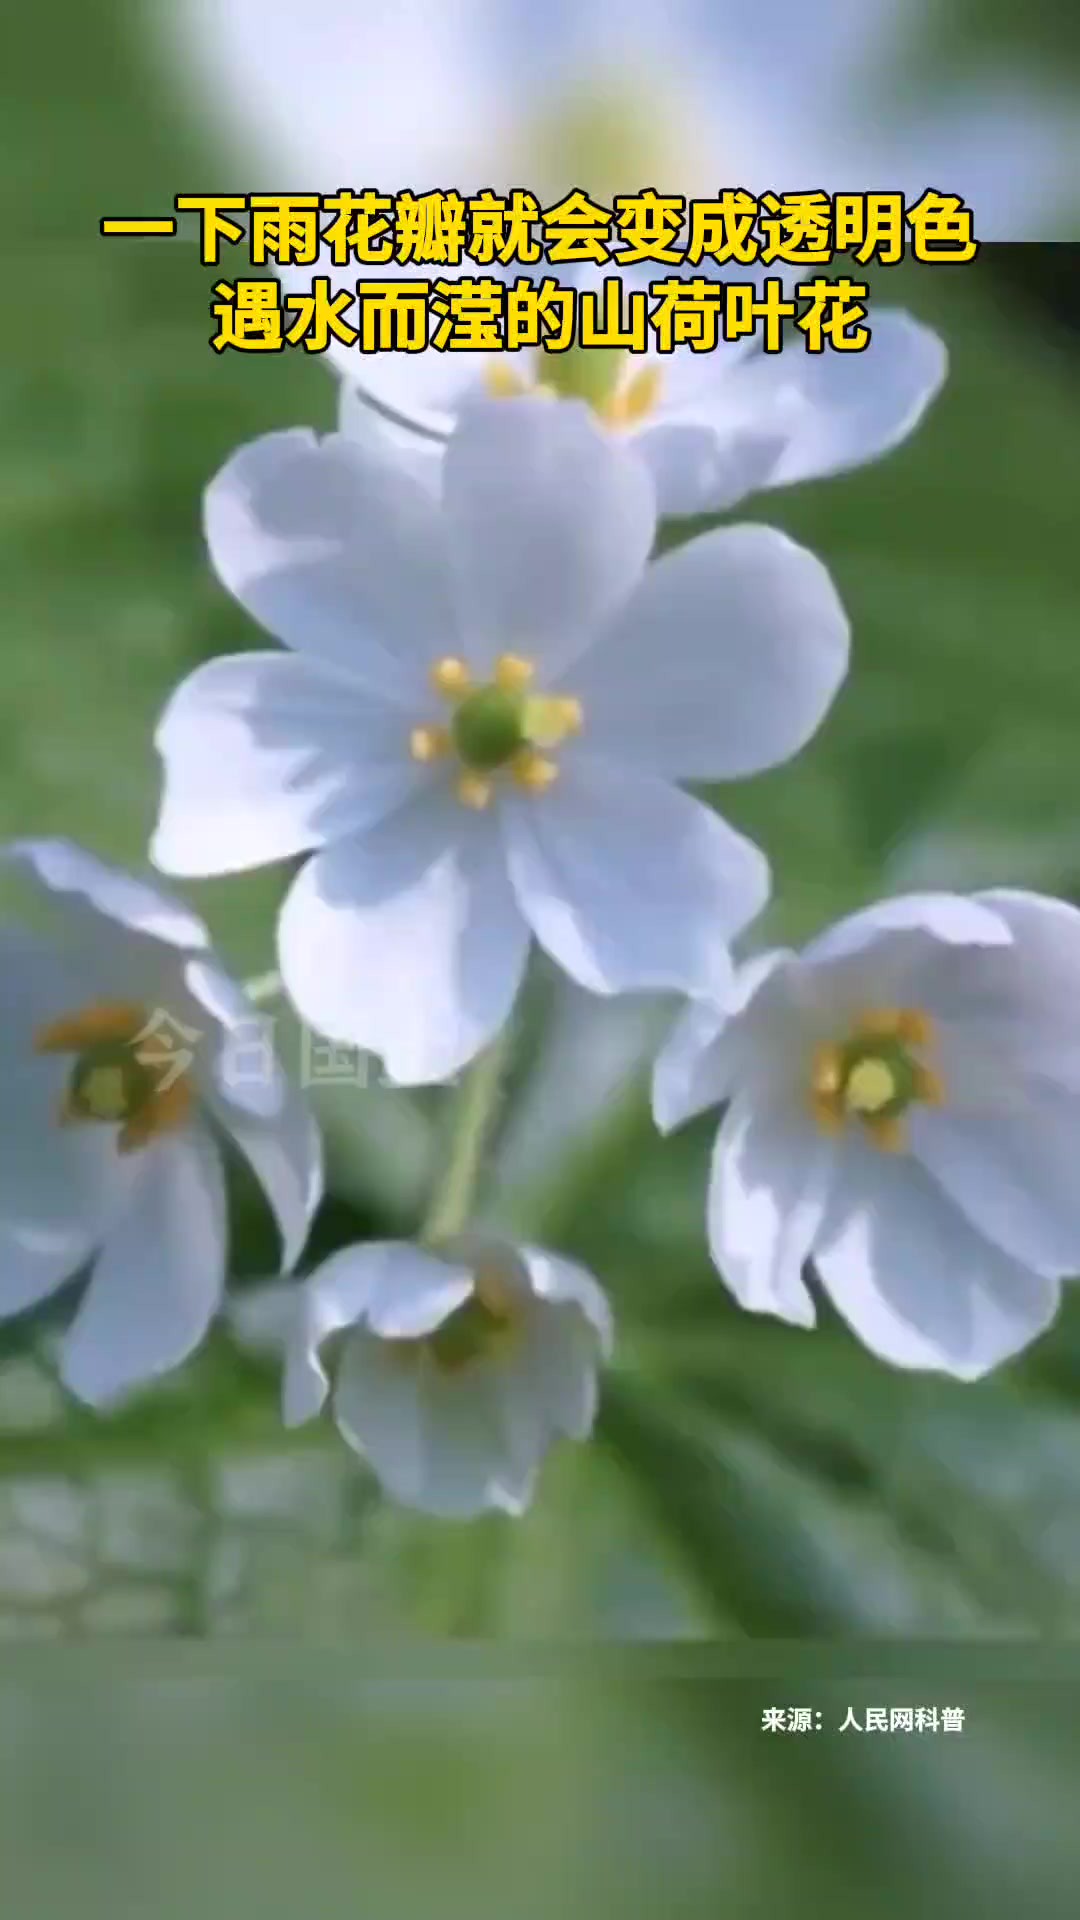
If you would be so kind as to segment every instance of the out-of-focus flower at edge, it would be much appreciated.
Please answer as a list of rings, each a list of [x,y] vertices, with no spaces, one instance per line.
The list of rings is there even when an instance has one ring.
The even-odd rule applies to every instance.
[[[727,512],[756,492],[832,475],[866,463],[889,451],[913,431],[945,379],[948,352],[938,334],[903,311],[889,309],[873,313],[870,343],[860,353],[807,354],[798,343],[782,354],[766,354],[754,338],[702,354],[683,346],[669,355],[608,355],[616,364],[588,402],[606,429],[631,442],[651,470],[660,518]],[[542,352],[517,351],[508,367],[502,354],[386,353],[364,358],[338,343],[327,357],[343,377],[339,400],[339,429],[361,440],[387,440],[427,484],[437,486],[440,443],[406,431],[367,403],[372,399],[427,432],[445,434],[470,398],[504,386],[510,392],[544,388],[565,369],[561,359],[549,375]],[[304,284],[304,269],[281,269],[282,282],[298,289]],[[588,354],[589,363],[604,365],[603,355]]]
[[[14,1315],[40,1302],[87,1267],[87,1288],[60,1349],[60,1371],[66,1386],[87,1402],[100,1405],[178,1365],[198,1344],[222,1301],[228,1226],[219,1128],[246,1156],[276,1215],[287,1266],[299,1258],[322,1189],[321,1142],[307,1105],[278,1067],[251,1004],[215,960],[202,922],[169,896],[64,841],[24,841],[3,849],[3,862],[32,883],[34,898],[60,926],[58,942],[15,924],[0,927],[0,1316]]]
[[[971,897],[935,894],[898,896],[844,919],[797,954],[774,951],[746,964],[737,979],[735,1000],[724,1015],[698,1004],[683,1015],[656,1065],[653,1112],[664,1131],[716,1103],[729,1102],[717,1139],[707,1208],[712,1257],[742,1306],[811,1327],[816,1311],[802,1269],[811,1260],[827,1293],[869,1349],[897,1365],[976,1378],[1030,1342],[1050,1323],[1058,1306],[1061,1278],[1080,1271],[1080,1186],[1075,1169],[1080,1122],[1080,911],[1057,900],[1021,891],[991,890]]]
[[[344,185],[413,190],[529,187],[543,195],[581,186],[598,193],[652,187],[708,196],[724,185],[761,191],[898,189],[914,200],[929,186],[961,194],[974,209],[980,238],[1017,240],[1059,234],[1061,219],[1074,215],[1080,138],[1074,100],[973,51],[963,85],[937,74],[928,82],[931,8],[913,0],[589,0],[400,0],[388,7],[346,0],[179,0],[147,11],[168,76],[203,107],[245,168],[244,186],[332,191]]]
[[[612,1318],[603,1291],[583,1267],[537,1248],[464,1240],[432,1252],[406,1243],[373,1243],[341,1249],[316,1270],[302,1288],[286,1345],[283,1412],[289,1426],[308,1420],[321,1410],[332,1388],[320,1354],[325,1342],[339,1341],[333,1363],[333,1417],[346,1442],[368,1460],[384,1488],[398,1501],[444,1517],[467,1518],[492,1507],[520,1515],[531,1499],[538,1468],[551,1442],[560,1434],[581,1440],[592,1430],[597,1398],[597,1365],[612,1349]]]
[[[439,501],[399,466],[344,438],[298,431],[268,436],[237,453],[209,486],[204,517],[212,561],[223,583],[262,625],[295,651],[219,658],[196,670],[173,695],[157,732],[166,778],[152,858],[163,871],[190,876],[235,871],[312,852],[283,905],[278,937],[282,978],[302,1017],[320,1033],[380,1054],[399,1085],[449,1078],[503,1026],[520,985],[531,936],[589,992],[722,991],[731,976],[726,945],[764,906],[769,878],[763,854],[675,781],[741,777],[789,759],[816,730],[847,672],[849,628],[828,573],[814,556],[772,528],[737,526],[706,534],[650,565],[657,512],[644,464],[599,429],[585,406],[533,398],[479,403],[464,414],[446,453]]]

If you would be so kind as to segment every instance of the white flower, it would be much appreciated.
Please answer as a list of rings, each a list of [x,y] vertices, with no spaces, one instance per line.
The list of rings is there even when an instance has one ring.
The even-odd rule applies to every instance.
[[[364,1456],[387,1492],[400,1502],[446,1517],[469,1517],[491,1507],[519,1515],[529,1504],[542,1458],[557,1435],[587,1438],[596,1413],[598,1360],[610,1354],[613,1324],[605,1297],[592,1276],[572,1262],[532,1247],[462,1241],[437,1254],[406,1243],[369,1243],[337,1251],[307,1280],[287,1343],[283,1417],[292,1426],[319,1413],[331,1389],[319,1352],[331,1336],[342,1336],[333,1364],[333,1416],[346,1442]]]
[[[709,354],[678,347],[672,354],[615,355],[608,388],[591,402],[605,430],[629,441],[650,467],[661,517],[727,512],[751,493],[836,474],[872,461],[895,447],[914,430],[945,379],[948,352],[937,334],[902,310],[871,308],[871,339],[864,351],[808,354],[797,339],[777,354],[766,354],[757,338],[724,345]],[[388,352],[360,359],[356,351],[334,342],[328,357],[343,377],[339,397],[339,429],[365,442],[384,438],[434,485],[442,437],[471,400],[482,393],[521,393],[550,385],[552,356],[525,350],[512,355]],[[288,270],[280,278],[299,287],[304,272]],[[424,438],[405,435],[397,421],[416,426]],[[391,423],[368,401],[393,411]],[[347,276],[330,273],[343,286]]]
[[[993,890],[966,897],[944,894],[909,895],[879,904],[842,921],[802,951],[769,953],[742,969],[727,1017],[700,1005],[687,1010],[656,1066],[653,1111],[665,1130],[718,1101],[730,1102],[717,1139],[708,1204],[709,1243],[719,1270],[742,1306],[809,1327],[816,1313],[801,1271],[809,1259],[837,1307],[868,1347],[894,1364],[976,1378],[1030,1342],[1055,1316],[1061,1277],[1080,1272],[1080,1188],[1075,1157],[1080,1130],[1080,911],[1055,900],[1021,891]]]
[[[275,1213],[288,1264],[299,1258],[321,1189],[320,1143],[313,1121],[256,1032],[254,1009],[216,962],[203,923],[175,900],[63,840],[9,843],[4,862],[30,881],[61,924],[62,943],[9,924],[0,933],[0,1316],[33,1306],[88,1266],[89,1283],[61,1349],[61,1376],[72,1391],[91,1404],[104,1402],[177,1364],[199,1343],[222,1300],[228,1225],[222,1159],[214,1129],[222,1129],[247,1157]]]
[[[217,874],[316,850],[291,887],[279,926],[280,967],[289,993],[309,1025],[333,1039],[379,1053],[399,1085],[448,1078],[503,1025],[520,982],[531,934],[588,991],[719,989],[730,975],[725,942],[763,906],[768,869],[759,851],[671,781],[741,776],[786,759],[814,732],[847,669],[848,625],[820,562],[776,531],[748,525],[710,533],[646,568],[657,522],[652,489],[641,463],[598,431],[584,406],[532,400],[492,402],[470,409],[447,449],[440,501],[395,464],[384,464],[340,436],[273,434],[234,455],[207,491],[206,533],[217,574],[251,614],[295,651],[220,658],[197,670],[175,693],[157,731],[166,784],[152,855],[172,874]]]
[[[526,187],[553,196],[577,185],[601,191],[609,174],[622,192],[643,187],[708,196],[725,186],[761,191],[896,189],[914,201],[928,185],[961,194],[976,211],[976,232],[985,240],[1021,240],[1054,233],[1059,210],[1068,214],[1079,141],[1068,83],[1035,82],[986,45],[976,64],[949,70],[930,48],[931,21],[911,0],[707,0],[568,0],[540,6],[529,0],[401,0],[381,9],[334,0],[181,0],[150,12],[162,35],[159,59],[170,84],[185,80],[235,148],[262,164],[254,186],[334,191],[344,184],[387,191]]]

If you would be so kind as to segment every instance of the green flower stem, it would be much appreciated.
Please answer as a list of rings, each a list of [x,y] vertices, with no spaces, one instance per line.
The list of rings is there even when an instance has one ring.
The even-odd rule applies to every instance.
[[[432,1247],[462,1232],[469,1221],[489,1139],[498,1107],[512,1036],[512,1022],[508,1022],[496,1039],[467,1069],[457,1088],[452,1102],[448,1151],[444,1167],[437,1180],[420,1236],[421,1242]]]

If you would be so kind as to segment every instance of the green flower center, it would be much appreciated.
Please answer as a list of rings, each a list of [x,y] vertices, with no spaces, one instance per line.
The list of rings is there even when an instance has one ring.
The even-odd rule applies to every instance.
[[[501,1340],[505,1338],[513,1323],[511,1314],[500,1310],[474,1294],[452,1313],[434,1333],[428,1337],[427,1344],[437,1366],[443,1371],[455,1372],[487,1354]]]
[[[72,1114],[83,1119],[113,1124],[125,1121],[142,1111],[153,1097],[154,1083],[151,1073],[137,1060],[129,1041],[102,1041],[84,1050],[75,1061],[69,1085],[69,1108]]]
[[[521,694],[488,684],[467,694],[454,711],[450,724],[450,731],[457,754],[465,766],[482,772],[495,770],[507,764],[526,742],[525,719],[525,700]]]
[[[920,1066],[900,1040],[882,1040],[874,1042],[854,1040],[843,1050],[841,1099],[847,1111],[877,1119],[891,1119],[900,1117],[917,1096],[920,1080]]]

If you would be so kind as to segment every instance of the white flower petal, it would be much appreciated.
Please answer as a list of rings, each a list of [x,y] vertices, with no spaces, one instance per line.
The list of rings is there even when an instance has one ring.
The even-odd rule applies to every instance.
[[[674,1024],[656,1060],[652,1085],[653,1118],[659,1130],[666,1134],[708,1108],[721,1103],[734,1091],[741,1069],[753,1061],[755,1050],[743,1014],[772,975],[792,962],[795,956],[788,950],[773,949],[738,967],[730,990],[721,1003],[702,1001],[689,1003]]]
[[[1025,1265],[1052,1276],[1080,1274],[1080,1180],[1077,1173],[1077,1141],[1080,1136],[1080,1104],[1075,1094],[1045,1083],[1029,1086],[1019,1083],[1009,1107],[964,1107],[947,1098],[942,1108],[914,1108],[911,1117],[911,1147],[936,1182],[979,1232]]]
[[[188,960],[184,969],[184,983],[197,1023],[199,1013],[210,1017],[209,1033],[199,1026],[196,1038],[209,1044],[198,1047],[194,1040],[192,1072],[202,1097],[211,1103],[220,1099],[256,1117],[273,1118],[283,1112],[290,1086],[273,1049],[274,1015],[255,1006],[241,986],[212,957]]]
[[[227,1227],[225,1192],[220,1153],[207,1129],[196,1125],[172,1137],[162,1137],[141,1152],[125,1210],[114,1220],[91,1272],[86,1294],[61,1349],[60,1375],[70,1390],[90,1405],[101,1405],[179,1365],[201,1341],[220,1303],[224,1289]]]
[[[630,448],[604,433],[582,403],[526,398],[478,402],[465,411],[444,457],[444,505],[456,581],[464,650],[474,668],[483,672],[503,650],[540,660],[550,672],[579,652],[599,623],[627,596],[648,560],[656,525],[654,490],[646,469]]]
[[[453,423],[448,414],[441,438],[418,433],[397,425],[368,400],[363,387],[347,376],[339,381],[338,412],[338,431],[370,452],[385,457],[388,452],[406,467],[411,476],[437,501],[441,498],[443,461],[446,442]],[[405,359],[411,373],[419,356],[407,355],[396,356],[392,353],[375,355],[367,374],[367,386],[378,399],[377,384],[370,376],[380,376],[388,360]],[[411,416],[424,408],[409,406],[404,410]],[[427,359],[442,360],[444,356],[432,353]]]
[[[943,892],[906,895],[876,903],[839,921],[804,947],[801,959],[812,966],[862,954],[898,933],[923,933],[938,942],[959,946],[1010,946],[1013,938],[1004,917],[976,899]]]
[[[731,965],[726,943],[760,911],[769,893],[768,865],[762,853],[708,808],[655,778],[616,768],[584,755],[567,753],[558,783],[544,795],[509,799],[502,813],[510,872],[522,910],[543,947],[581,985],[596,993],[672,989],[692,994],[722,996],[730,981]]]
[[[447,1518],[470,1518],[492,1508],[518,1516],[529,1504],[535,1478],[535,1462],[523,1464],[517,1448],[509,1446],[495,1367],[482,1365],[454,1374],[429,1363],[421,1369],[419,1388],[422,1424],[425,1440],[425,1474],[417,1502],[424,1510]]]
[[[315,856],[294,883],[282,911],[279,929],[281,967],[286,986],[301,1015],[318,1033],[381,1054],[390,1077],[402,1086],[446,1079],[467,1063],[506,1020],[522,975],[528,944],[528,931],[513,898],[494,822],[460,807],[441,788],[388,819],[366,836],[345,841]]]
[[[441,654],[456,651],[441,523],[431,494],[390,457],[379,458],[352,440],[335,434],[321,440],[305,429],[267,435],[234,453],[206,490],[204,527],[214,567],[223,584],[259,623],[276,638],[343,671],[369,691],[408,705],[423,686],[426,667]]]
[[[813,1301],[801,1276],[822,1219],[832,1168],[831,1146],[793,1106],[787,1089],[771,1096],[736,1095],[720,1129],[714,1151],[707,1207],[710,1250],[723,1279],[744,1309],[774,1314],[796,1325],[813,1326],[816,1317]]]
[[[717,383],[715,405],[719,418],[711,420],[712,407],[708,402],[700,408],[706,419],[659,420],[634,436],[634,444],[653,476],[659,516],[676,518],[725,512],[766,483],[784,445],[784,435],[765,420],[759,425],[727,421],[726,379]]]
[[[6,1220],[0,1230],[0,1319],[6,1319],[40,1303],[80,1269],[92,1250],[90,1238],[75,1239],[52,1230],[12,1226]]]
[[[680,778],[734,778],[759,771],[791,757],[817,730],[848,670],[849,626],[828,572],[812,554],[775,529],[748,525],[714,531],[691,541],[651,565],[632,597],[598,643],[575,666],[566,683],[583,703],[589,748]]]
[[[303,1312],[295,1324],[286,1361],[283,1417],[287,1425],[299,1424],[321,1410],[330,1386],[320,1355],[322,1344],[335,1333],[363,1322],[378,1340],[416,1338],[434,1330],[472,1294],[473,1280],[467,1269],[402,1242],[373,1242],[341,1249],[313,1271],[304,1288]]]
[[[604,1358],[610,1358],[614,1341],[614,1320],[607,1297],[592,1274],[578,1263],[535,1246],[523,1245],[516,1250],[525,1267],[532,1290],[540,1300],[556,1305],[576,1308],[588,1329],[595,1335],[598,1348]]]
[[[207,948],[210,939],[203,921],[168,893],[97,858],[73,842],[61,839],[25,839],[9,843],[3,853],[31,876],[54,903],[70,912],[72,933],[79,934],[90,919],[105,923],[107,931],[114,926],[174,948],[196,950]]]
[[[967,1380],[978,1378],[1032,1341],[1051,1321],[1058,1307],[1059,1287],[1053,1280],[1038,1276],[985,1240],[911,1159],[886,1156],[864,1145],[835,1189],[814,1255],[819,1274],[833,1300],[861,1340],[875,1353],[897,1366],[942,1371]]]
[[[937,334],[902,310],[873,311],[870,317],[871,339],[865,351],[809,353],[792,347],[779,355],[760,354],[740,364],[731,375],[731,399],[741,407],[758,406],[767,420],[771,401],[791,397],[796,403],[787,440],[771,471],[757,483],[775,487],[844,471],[877,459],[909,436],[944,383],[948,362],[947,348]]]
[[[290,1271],[301,1255],[323,1192],[323,1166],[322,1139],[318,1126],[301,1092],[286,1083],[284,1104],[275,1118],[256,1117],[226,1099],[215,1097],[207,1104],[248,1161],[271,1207],[281,1235],[283,1268]]]
[[[421,1365],[408,1363],[385,1342],[356,1328],[348,1335],[341,1354],[333,1391],[333,1416],[344,1441],[366,1460],[385,1491],[401,1504],[423,1506],[427,1444],[420,1398]]]
[[[169,700],[154,737],[164,764],[164,791],[150,855],[161,870],[178,875],[218,875],[282,860],[369,825],[403,801],[417,784],[421,772],[408,756],[409,721],[401,710],[364,693],[342,675],[300,656],[259,652],[211,660],[188,677]]]

